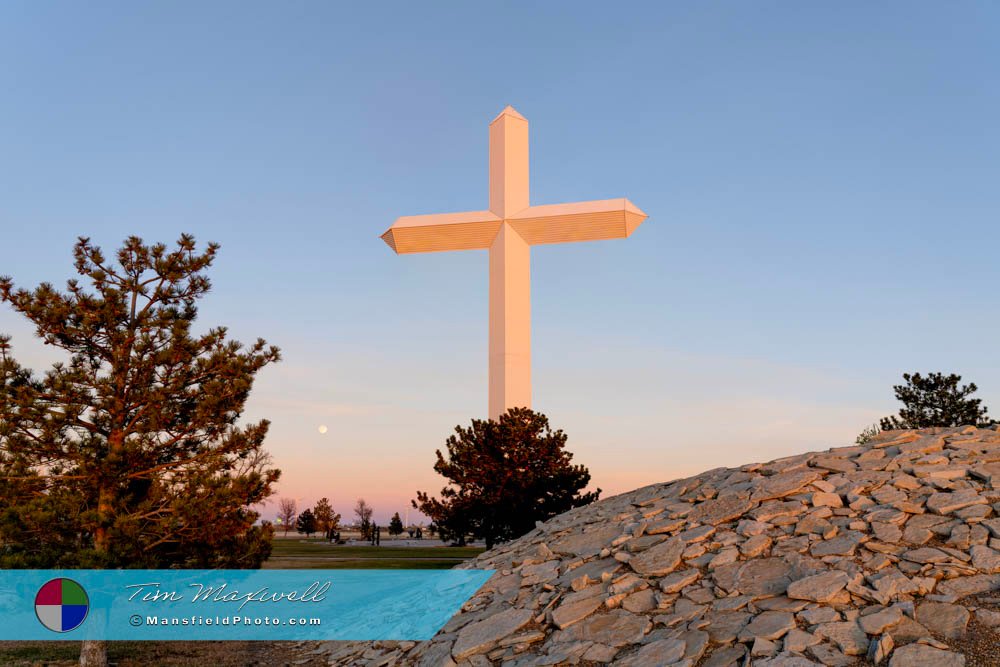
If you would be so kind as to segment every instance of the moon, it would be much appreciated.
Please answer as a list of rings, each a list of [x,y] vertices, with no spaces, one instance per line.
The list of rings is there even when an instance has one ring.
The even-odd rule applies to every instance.
[[[318,428],[319,434],[324,434],[328,431],[327,426],[321,424]]]

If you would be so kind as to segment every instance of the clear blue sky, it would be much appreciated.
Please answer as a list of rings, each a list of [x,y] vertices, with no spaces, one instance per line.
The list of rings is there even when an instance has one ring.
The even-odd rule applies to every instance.
[[[651,216],[630,240],[538,248],[533,251],[534,404],[570,433],[570,446],[603,488],[618,491],[705,468],[849,442],[862,426],[895,408],[890,387],[904,370],[954,370],[977,382],[987,403],[1000,415],[1000,311],[995,294],[1000,272],[1000,5],[986,2],[522,3],[49,3],[0,3],[0,270],[24,285],[69,278],[71,244],[82,234],[111,249],[128,234],[169,241],[186,231],[222,244],[213,294],[201,308],[205,325],[227,324],[242,341],[262,336],[283,348],[286,361],[262,374],[249,414],[274,420],[271,448],[286,473],[281,492],[305,501],[329,494],[342,513],[358,494],[371,498],[380,514],[402,509],[416,488],[437,490],[432,453],[454,425],[486,412],[486,255],[479,252],[396,257],[377,237],[399,215],[486,208],[487,122],[510,103],[531,121],[531,202],[538,204],[627,196]],[[52,354],[34,346],[23,324],[3,306],[0,331],[11,332],[24,360],[39,366]]]

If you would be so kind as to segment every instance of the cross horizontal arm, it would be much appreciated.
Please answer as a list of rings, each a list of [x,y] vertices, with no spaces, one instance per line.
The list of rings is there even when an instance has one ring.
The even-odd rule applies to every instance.
[[[459,213],[439,214],[400,217],[381,237],[397,254],[402,254],[475,249],[488,249],[496,236],[504,220],[489,210]]]
[[[512,216],[508,216],[506,220],[521,237],[530,245],[625,238],[629,236],[648,215],[625,198],[564,204],[533,206],[524,209]]]

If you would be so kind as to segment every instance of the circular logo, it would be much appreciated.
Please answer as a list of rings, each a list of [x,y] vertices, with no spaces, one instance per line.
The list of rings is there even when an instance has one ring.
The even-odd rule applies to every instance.
[[[39,589],[35,599],[35,609],[38,620],[47,628],[56,632],[68,632],[80,626],[87,616],[89,609],[89,599],[86,592],[80,584],[73,580],[66,578],[56,578],[47,582]]]

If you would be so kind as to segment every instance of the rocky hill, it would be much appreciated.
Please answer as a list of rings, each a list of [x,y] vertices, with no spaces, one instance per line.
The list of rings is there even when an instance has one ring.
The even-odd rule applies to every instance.
[[[887,664],[891,667],[1000,666],[1000,504],[1000,431],[970,427],[886,432],[866,444],[708,472],[689,478],[647,487],[559,515],[519,539],[488,552],[463,567],[495,568],[498,572],[430,642],[327,643],[309,651],[337,665],[508,666],[612,664],[626,666],[725,667],[729,666],[792,667]]]

